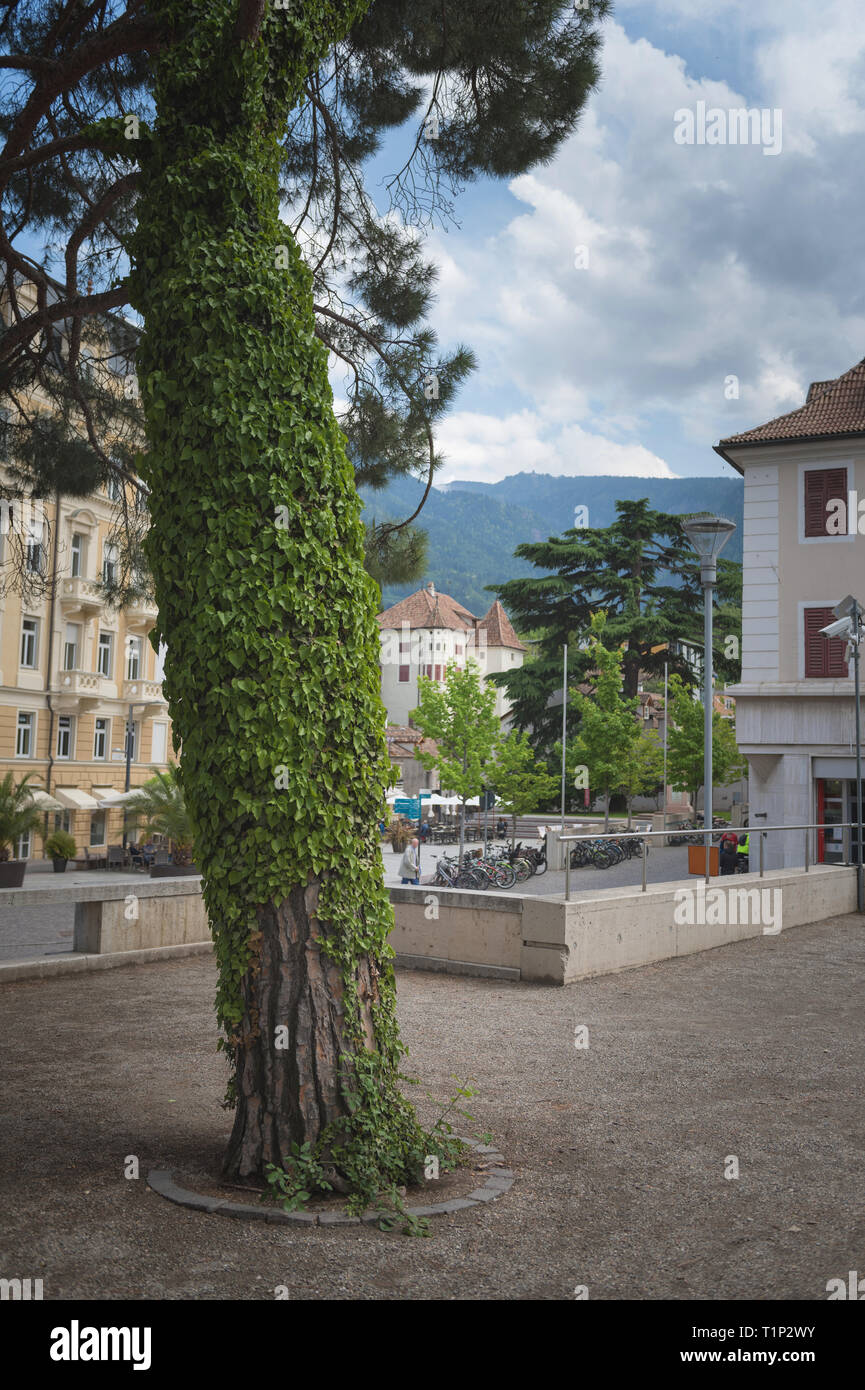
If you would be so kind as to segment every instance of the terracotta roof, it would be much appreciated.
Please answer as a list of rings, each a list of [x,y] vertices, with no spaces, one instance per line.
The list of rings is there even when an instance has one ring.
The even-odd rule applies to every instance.
[[[727,459],[726,449],[771,442],[800,441],[817,438],[865,434],[865,358],[833,381],[811,383],[805,404],[796,410],[746,432],[722,439],[714,450]]]
[[[520,641],[516,634],[509,618],[498,598],[491,606],[487,613],[479,624],[479,628],[484,629],[487,634],[487,645],[493,647],[505,647],[523,651],[527,650],[526,646]]]
[[[406,622],[410,629],[425,628],[441,628],[462,631],[472,631],[476,621],[473,615],[448,595],[437,593],[434,588],[427,586],[406,597],[377,615],[377,620],[381,628],[399,628]]]
[[[389,756],[415,757],[418,751],[427,752],[435,754],[438,750],[437,745],[433,740],[425,737],[420,730],[406,726],[386,725],[385,734]]]

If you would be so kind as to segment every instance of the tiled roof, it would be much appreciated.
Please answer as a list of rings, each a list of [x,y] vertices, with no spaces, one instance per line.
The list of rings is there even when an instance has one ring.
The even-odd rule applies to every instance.
[[[410,629],[425,628],[441,628],[467,632],[474,628],[475,620],[473,615],[449,596],[438,593],[428,586],[406,597],[376,616],[379,626],[385,629],[398,629],[406,622]]]
[[[487,632],[487,645],[493,647],[505,647],[523,651],[527,650],[526,646],[520,641],[516,634],[509,618],[499,600],[496,599],[478,626]]]
[[[797,441],[836,435],[841,436],[865,433],[865,358],[847,372],[829,382],[815,382],[810,386],[805,404],[796,410],[746,432],[723,439],[714,449],[726,458],[725,449],[737,446],[771,442]]]
[[[433,740],[425,737],[420,730],[406,726],[389,725],[386,726],[385,734],[389,756],[415,757],[418,751],[435,754],[438,750],[437,745]]]

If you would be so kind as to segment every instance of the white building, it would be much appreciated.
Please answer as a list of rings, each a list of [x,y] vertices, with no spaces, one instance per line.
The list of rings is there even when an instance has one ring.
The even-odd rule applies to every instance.
[[[726,690],[736,700],[737,740],[750,765],[750,826],[849,821],[855,819],[855,768],[853,674],[842,639],[826,640],[819,631],[834,619],[832,608],[848,593],[865,602],[865,540],[858,530],[857,494],[865,499],[865,360],[835,380],[811,384],[803,407],[748,432],[720,441],[715,450],[745,478],[743,583],[742,673],[740,683]],[[764,843],[767,868],[803,863],[804,833],[770,834]],[[843,857],[841,829],[818,833],[810,849],[819,861],[834,862]]]
[[[424,676],[442,683],[450,666],[464,667],[470,658],[478,664],[482,677],[521,666],[526,648],[519,640],[500,602],[496,600],[481,620],[449,596],[437,592],[431,581],[424,587],[379,614],[382,694],[390,725],[408,726],[410,713],[418,704],[418,676]],[[505,722],[511,710],[505,690],[497,690],[496,713]]]

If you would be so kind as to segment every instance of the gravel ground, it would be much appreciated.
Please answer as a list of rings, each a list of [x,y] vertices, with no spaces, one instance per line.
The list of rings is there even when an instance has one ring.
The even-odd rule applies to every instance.
[[[0,987],[0,1087],[5,1160],[1,1179],[0,1277],[43,1277],[46,1298],[271,1299],[276,1285],[288,1285],[291,1299],[565,1300],[585,1284],[592,1300],[826,1299],[826,1280],[865,1268],[861,1005],[865,918],[850,916],[559,989],[400,971],[399,1014],[420,1090],[446,1097],[453,1075],[474,1077],[476,1129],[490,1129],[518,1176],[513,1190],[488,1207],[433,1219],[432,1239],[414,1240],[365,1228],[299,1231],[202,1215],[174,1208],[145,1187],[149,1167],[175,1167],[190,1174],[217,1163],[228,1133],[229,1117],[220,1109],[225,1065],[214,1049],[212,960],[201,957]],[[139,1157],[141,1180],[122,1176],[127,1155]],[[588,1050],[573,1047],[578,1023],[589,1027]],[[739,1159],[739,1180],[723,1177],[729,1155]]]

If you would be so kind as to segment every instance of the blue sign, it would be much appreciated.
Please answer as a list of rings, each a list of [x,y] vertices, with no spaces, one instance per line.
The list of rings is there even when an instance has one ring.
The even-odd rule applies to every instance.
[[[420,804],[418,800],[414,799],[397,798],[394,803],[394,809],[396,813],[413,817],[418,817],[420,813]]]

